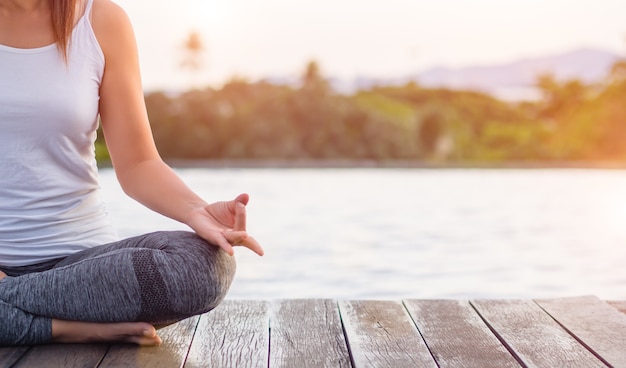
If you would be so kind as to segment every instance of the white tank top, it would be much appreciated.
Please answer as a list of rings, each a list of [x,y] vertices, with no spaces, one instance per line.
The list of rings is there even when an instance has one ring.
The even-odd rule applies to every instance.
[[[117,240],[116,234],[100,195],[94,149],[98,119],[99,89],[104,69],[104,55],[96,40],[89,18],[93,0],[88,0],[85,13],[76,25],[71,36],[67,65],[55,44],[31,49],[22,49],[0,45],[0,266],[23,266],[65,256],[87,248]]]

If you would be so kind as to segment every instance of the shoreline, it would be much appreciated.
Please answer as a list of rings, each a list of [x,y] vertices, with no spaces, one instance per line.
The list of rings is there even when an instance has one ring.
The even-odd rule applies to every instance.
[[[241,168],[264,169],[358,169],[362,168],[385,169],[574,169],[597,170],[626,170],[626,161],[520,161],[498,162],[446,162],[403,160],[388,160],[384,161],[368,160],[350,160],[334,159],[330,160],[286,159],[262,159],[258,160],[250,159],[163,159],[167,164],[174,168]],[[98,161],[98,168],[112,168],[110,161]]]
[[[522,161],[516,162],[435,162],[408,160],[391,160],[387,161],[365,160],[285,160],[281,159],[267,160],[199,159],[163,159],[166,163],[176,168],[227,168],[294,169],[304,168],[317,169],[348,169],[352,168],[399,169],[521,169],[584,169],[621,170],[626,169],[626,162],[614,161],[559,161],[543,162],[539,161],[529,162]]]

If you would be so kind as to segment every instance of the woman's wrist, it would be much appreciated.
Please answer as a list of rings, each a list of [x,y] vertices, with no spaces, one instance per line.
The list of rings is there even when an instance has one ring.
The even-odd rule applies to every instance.
[[[193,224],[197,221],[197,218],[204,217],[206,216],[206,208],[209,204],[203,201],[195,201],[190,203],[187,209],[181,219],[181,222],[193,228]]]

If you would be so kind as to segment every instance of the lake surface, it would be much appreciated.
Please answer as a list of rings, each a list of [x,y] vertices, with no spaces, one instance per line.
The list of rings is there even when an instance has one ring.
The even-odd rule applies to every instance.
[[[618,170],[489,169],[217,169],[192,168],[176,170],[188,184],[208,201],[229,199],[244,191],[252,196],[248,209],[248,230],[264,247],[266,255],[260,258],[244,248],[237,248],[238,272],[228,297],[235,299],[318,298],[356,299],[439,298],[510,298],[555,297],[592,294],[601,298],[626,300],[626,172]],[[185,229],[183,225],[153,213],[123,195],[110,168],[101,171],[103,193],[120,234],[125,237],[156,230]]]

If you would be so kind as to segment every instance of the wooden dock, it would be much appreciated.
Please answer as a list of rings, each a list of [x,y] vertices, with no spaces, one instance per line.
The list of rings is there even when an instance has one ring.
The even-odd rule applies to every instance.
[[[342,301],[316,299],[261,301],[228,300],[210,313],[185,320],[160,330],[164,345],[154,348],[141,348],[129,345],[86,344],[80,345],[49,345],[33,347],[0,348],[0,367],[235,367],[481,367],[550,367],[626,367],[626,302],[606,302],[592,296],[531,300],[458,300]]]

